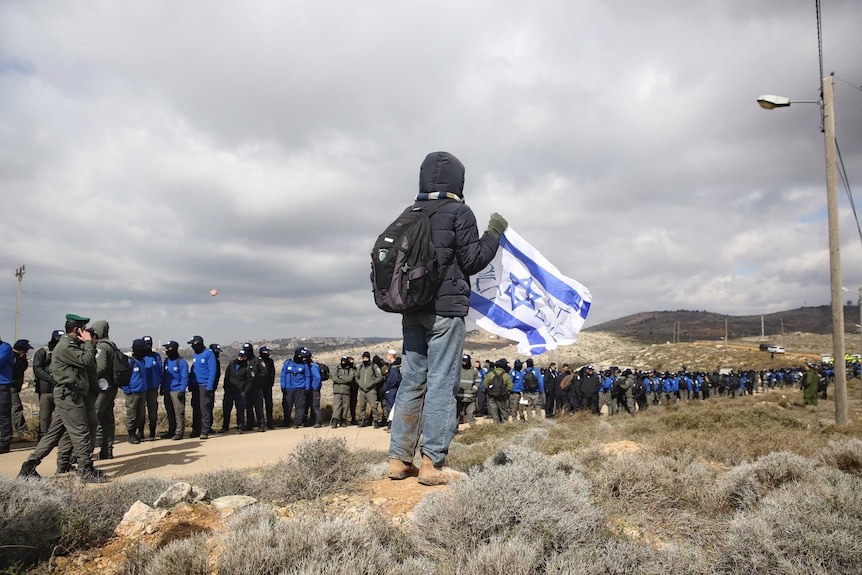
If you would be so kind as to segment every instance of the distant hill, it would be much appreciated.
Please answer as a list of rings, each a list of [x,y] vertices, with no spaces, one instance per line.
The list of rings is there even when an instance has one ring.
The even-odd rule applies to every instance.
[[[685,310],[671,311],[642,312],[586,328],[584,331],[606,332],[648,343],[683,342],[702,340],[719,340],[727,336],[731,339],[760,336],[763,325],[764,339],[790,332],[801,332],[819,334],[828,334],[832,332],[831,306],[806,307],[764,315],[734,316],[703,311],[689,311]],[[844,306],[845,333],[857,333],[860,315],[858,306]]]

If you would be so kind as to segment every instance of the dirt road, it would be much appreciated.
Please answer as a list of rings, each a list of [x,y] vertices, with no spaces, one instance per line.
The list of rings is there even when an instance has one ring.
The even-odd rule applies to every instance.
[[[325,438],[338,437],[345,438],[350,449],[389,450],[389,434],[382,429],[351,427],[334,429],[325,426],[319,429],[307,428],[296,429],[280,428],[263,432],[247,432],[240,434],[233,430],[223,435],[212,434],[208,440],[193,439],[145,441],[138,445],[131,445],[123,438],[114,448],[114,459],[106,461],[95,461],[95,466],[103,470],[112,478],[126,478],[141,475],[151,475],[168,478],[185,478],[197,473],[226,468],[248,468],[273,463],[285,457],[305,438]],[[12,443],[12,452],[0,456],[0,473],[9,476],[16,476],[22,464],[31,453],[36,443]],[[36,469],[43,476],[52,476],[56,469],[56,449]]]

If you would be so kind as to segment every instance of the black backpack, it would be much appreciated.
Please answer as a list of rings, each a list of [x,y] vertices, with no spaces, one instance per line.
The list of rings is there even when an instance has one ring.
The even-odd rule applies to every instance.
[[[115,387],[125,387],[129,385],[132,371],[132,359],[120,351],[115,343],[111,342],[113,348],[112,377],[109,384]]]
[[[326,364],[322,363],[317,363],[319,370],[321,382],[326,381],[330,379],[330,369]]]
[[[255,378],[263,382],[269,382],[271,378],[270,368],[267,362],[261,358],[257,359],[254,371]]]
[[[528,368],[525,373],[523,380],[523,383],[525,391],[532,392],[538,390],[539,385],[539,381],[532,368]]]
[[[503,379],[503,374],[498,372],[494,371],[489,383],[486,384],[486,390],[489,396],[497,398],[506,397],[510,394]]]
[[[371,253],[371,281],[375,304],[383,311],[401,313],[422,308],[434,299],[441,283],[440,272],[432,239],[430,216],[447,201],[437,199],[429,209],[423,206],[423,202],[407,208],[378,238]]]

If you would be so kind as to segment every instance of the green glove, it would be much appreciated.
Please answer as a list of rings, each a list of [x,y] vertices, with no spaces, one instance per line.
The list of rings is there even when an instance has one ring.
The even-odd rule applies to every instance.
[[[491,214],[487,229],[487,231],[491,233],[499,238],[505,231],[508,226],[508,223],[505,218],[498,213],[495,212]]]

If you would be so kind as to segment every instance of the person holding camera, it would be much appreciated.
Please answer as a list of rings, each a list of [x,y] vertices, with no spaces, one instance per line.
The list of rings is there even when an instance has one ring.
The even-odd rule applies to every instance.
[[[65,431],[71,441],[78,464],[77,474],[83,482],[103,482],[108,477],[93,466],[90,424],[85,403],[85,396],[92,386],[97,386],[96,375],[96,357],[92,333],[85,328],[90,318],[66,314],[65,333],[53,351],[50,369],[55,382],[54,394],[55,410],[50,427],[21,468],[18,477],[39,477],[36,468],[41,462],[58,444]]]

